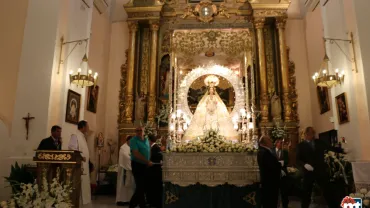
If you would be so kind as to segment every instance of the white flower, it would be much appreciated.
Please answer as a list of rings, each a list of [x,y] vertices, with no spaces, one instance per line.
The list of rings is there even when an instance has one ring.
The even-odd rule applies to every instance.
[[[367,189],[365,188],[361,189],[360,188],[360,193],[365,195],[366,194],[368,193]]]

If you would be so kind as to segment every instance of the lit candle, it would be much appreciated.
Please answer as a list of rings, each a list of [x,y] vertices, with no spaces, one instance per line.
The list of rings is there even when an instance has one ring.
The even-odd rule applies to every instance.
[[[72,69],[69,74],[72,75],[73,73]]]
[[[81,73],[81,68],[78,68],[78,73]]]

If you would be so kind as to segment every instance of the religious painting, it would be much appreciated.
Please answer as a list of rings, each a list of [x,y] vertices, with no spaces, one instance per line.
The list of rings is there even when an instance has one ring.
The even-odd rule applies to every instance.
[[[159,96],[161,100],[168,100],[169,98],[169,89],[171,77],[170,70],[170,56],[168,55],[162,56],[159,73],[160,82],[159,91]]]
[[[89,111],[95,113],[97,112],[98,96],[99,90],[99,86],[90,86],[89,88],[88,86],[88,90],[87,105],[87,111]]]
[[[195,109],[205,93],[207,92],[209,87],[205,84],[205,80],[208,75],[204,75],[195,80],[191,85],[188,92],[188,104],[192,113],[194,113]],[[234,100],[235,94],[232,86],[224,77],[214,75],[219,79],[219,83],[218,85],[214,87],[218,95],[226,106],[229,112],[231,112],[234,106]]]
[[[343,93],[335,97],[337,110],[339,124],[343,124],[349,122],[349,114],[348,109],[347,98],[345,93]]]
[[[104,139],[103,134],[104,133],[100,132],[97,137],[96,139],[97,141],[97,147],[100,148],[104,147]]]
[[[73,90],[68,90],[66,109],[66,114],[65,121],[69,123],[76,124],[79,122],[80,104],[81,95],[76,92],[72,91]]]
[[[328,88],[326,87],[321,87],[317,86],[317,93],[319,104],[320,110],[320,114],[323,114],[329,111],[330,111],[330,103],[329,99]]]

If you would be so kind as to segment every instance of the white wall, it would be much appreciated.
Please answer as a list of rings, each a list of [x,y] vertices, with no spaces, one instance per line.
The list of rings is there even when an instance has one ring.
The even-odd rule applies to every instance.
[[[14,110],[14,117],[12,122],[11,135],[11,142],[1,141],[0,152],[4,152],[6,159],[1,165],[1,169],[10,170],[10,165],[18,161],[18,163],[30,163],[34,154],[33,150],[36,149],[41,139],[44,138],[47,132],[48,114],[48,110],[50,94],[51,76],[52,72],[54,51],[56,40],[57,27],[59,10],[59,1],[51,1],[35,0],[28,3],[27,13],[23,39],[17,83],[17,87]],[[26,116],[29,113],[36,118],[30,121],[29,130],[29,137],[26,141],[26,135],[25,122],[22,118]],[[0,192],[4,191],[1,185]]]

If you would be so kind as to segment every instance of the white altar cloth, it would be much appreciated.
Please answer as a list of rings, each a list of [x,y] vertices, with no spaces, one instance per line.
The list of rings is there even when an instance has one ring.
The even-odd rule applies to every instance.
[[[164,153],[163,160],[163,182],[170,182],[177,185],[184,186],[194,185],[198,183],[209,186],[214,186],[226,184],[241,186],[249,185],[259,181],[259,170],[256,157],[256,154],[244,153]]]
[[[363,188],[370,190],[370,161],[358,161],[356,162],[352,162],[353,175],[356,188],[356,191],[358,191]]]

